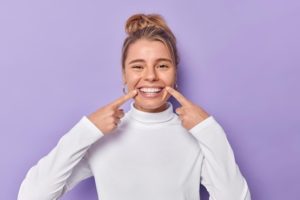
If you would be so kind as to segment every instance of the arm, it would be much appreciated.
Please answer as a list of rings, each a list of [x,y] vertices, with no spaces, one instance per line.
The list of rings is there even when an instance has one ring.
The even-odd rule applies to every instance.
[[[69,178],[67,179],[61,195],[61,196],[63,195],[72,189],[80,182],[85,179],[89,178],[89,177],[93,176],[93,174],[91,170],[88,162],[86,159],[88,152],[87,152],[85,156],[82,159],[74,168]]]
[[[89,147],[104,135],[85,115],[74,127],[61,138],[55,148],[51,150],[49,154],[39,160],[39,162],[29,170],[20,187],[18,196],[18,200],[50,200],[57,199],[77,184],[77,183],[82,180],[92,175],[85,160],[84,157]]]
[[[58,198],[77,184],[81,180],[91,176],[91,173],[87,164],[84,158],[87,153],[89,147],[100,138],[116,129],[121,119],[124,115],[124,111],[118,108],[124,103],[138,94],[136,90],[133,90],[120,97],[113,102],[88,115],[88,117],[84,116],[71,130],[62,137],[54,149],[49,154],[44,157],[34,166],[30,169],[21,185],[18,196],[18,200],[52,200]]]
[[[202,181],[201,181],[208,191],[210,195],[210,199],[215,200],[249,200],[251,199],[249,190],[246,181],[242,175],[235,161],[234,155],[225,133],[223,129],[219,124],[214,118],[213,116],[210,116],[189,130],[189,131],[198,141],[201,149],[204,154],[204,158],[203,162],[201,175]]]

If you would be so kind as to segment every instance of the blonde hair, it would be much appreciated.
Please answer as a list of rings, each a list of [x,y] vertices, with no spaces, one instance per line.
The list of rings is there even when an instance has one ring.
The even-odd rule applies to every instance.
[[[172,60],[176,68],[179,62],[179,59],[177,51],[176,43],[176,39],[174,35],[170,29],[167,25],[166,22],[162,16],[158,14],[135,14],[128,18],[125,26],[125,30],[128,35],[123,44],[122,53],[122,69],[124,73],[125,67],[125,62],[127,55],[129,47],[132,44],[136,41],[140,39],[146,39],[152,41],[159,41],[165,44],[169,50],[171,54]]]

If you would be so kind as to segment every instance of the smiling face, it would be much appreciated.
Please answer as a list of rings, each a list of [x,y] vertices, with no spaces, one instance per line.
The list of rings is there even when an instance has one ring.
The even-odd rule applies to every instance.
[[[123,73],[123,81],[125,85],[126,83],[129,91],[136,89],[138,90],[138,95],[135,96],[134,101],[135,99],[134,106],[138,109],[147,112],[160,112],[166,109],[167,104],[166,103],[170,95],[165,89],[165,86],[173,87],[175,83],[176,79],[176,67],[173,62],[169,51],[165,44],[159,41],[151,41],[144,39],[139,39],[134,43],[130,45],[128,51],[127,56],[125,62]]]

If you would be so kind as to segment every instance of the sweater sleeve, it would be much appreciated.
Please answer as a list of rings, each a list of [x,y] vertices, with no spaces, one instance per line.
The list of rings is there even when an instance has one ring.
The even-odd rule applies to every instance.
[[[30,169],[27,173],[25,178],[21,184],[18,195],[18,200],[52,200],[57,199],[73,187],[80,181],[91,176],[92,176],[91,172],[85,159],[85,156],[89,147],[104,135],[86,116],[83,116],[77,124],[64,135],[53,149],[45,156],[39,160],[37,164],[30,168]]]
[[[241,173],[237,164],[236,163],[232,149],[228,141],[225,133],[223,129],[213,116],[210,116],[189,130],[189,131],[197,140],[204,155],[204,157],[201,172],[201,182],[206,188],[209,193],[211,200],[251,200],[249,189],[246,181]]]

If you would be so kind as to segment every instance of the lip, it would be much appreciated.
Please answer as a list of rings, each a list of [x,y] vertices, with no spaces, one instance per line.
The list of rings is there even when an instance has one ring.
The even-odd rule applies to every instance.
[[[146,88],[158,88],[162,89],[165,87],[163,86],[141,86],[137,87],[137,89]]]

